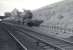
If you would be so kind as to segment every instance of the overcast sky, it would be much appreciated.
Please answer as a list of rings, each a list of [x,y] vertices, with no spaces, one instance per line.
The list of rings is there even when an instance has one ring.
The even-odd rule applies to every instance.
[[[41,7],[52,4],[57,2],[64,1],[62,0],[0,0],[0,15],[4,15],[2,14],[7,11],[11,11],[12,9],[16,8],[20,10],[24,9],[22,8],[33,10],[35,10]]]

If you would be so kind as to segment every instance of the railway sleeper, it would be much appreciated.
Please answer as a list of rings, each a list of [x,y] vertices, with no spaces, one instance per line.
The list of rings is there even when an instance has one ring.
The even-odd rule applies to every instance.
[[[51,46],[53,45],[49,45],[46,43],[41,42],[43,41],[38,41],[36,42],[35,42],[37,46],[41,47],[45,50],[62,50],[60,49],[59,49],[55,47]]]

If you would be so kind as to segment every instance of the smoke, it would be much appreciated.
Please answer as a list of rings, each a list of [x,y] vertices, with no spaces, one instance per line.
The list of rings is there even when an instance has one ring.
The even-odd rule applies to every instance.
[[[7,11],[11,11],[15,8],[19,9],[21,12],[23,8],[33,10],[35,10],[41,7],[52,4],[56,2],[59,2],[63,0],[0,0],[0,15],[4,15],[2,14]]]

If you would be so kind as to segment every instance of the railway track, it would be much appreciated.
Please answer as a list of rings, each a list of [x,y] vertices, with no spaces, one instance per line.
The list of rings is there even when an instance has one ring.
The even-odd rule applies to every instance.
[[[38,43],[40,44],[40,43],[43,43],[49,46],[50,45],[55,48],[56,50],[73,50],[73,43],[70,43],[70,42],[52,37],[50,36],[46,36],[45,34],[42,34],[35,31],[26,28],[23,28],[19,26],[19,27],[18,26],[11,26],[11,27],[14,27],[14,29],[12,29],[12,30],[10,29],[9,30],[11,30],[13,32],[15,28],[17,31],[14,32],[17,32],[20,31],[20,32],[23,32],[23,35],[26,35],[29,36],[30,38],[36,39]],[[13,31],[12,30],[13,30]]]
[[[4,27],[5,25],[1,23],[0,24],[0,39],[3,39],[1,40],[0,40],[0,44],[3,44],[1,45],[0,46],[0,50],[26,50],[28,49],[24,46],[22,46],[22,45],[18,40],[18,39],[13,36],[12,35],[11,33],[7,31]],[[1,41],[4,41],[4,43],[2,42]],[[1,35],[2,33],[2,37]],[[6,37],[6,38],[5,39],[5,37]]]
[[[48,50],[49,49],[49,50],[61,50],[61,48],[59,48],[58,46],[57,47],[52,45],[52,44],[48,44],[38,39],[31,36],[26,33],[26,34],[24,34],[25,32],[19,30],[17,30],[18,28],[14,28],[12,27],[14,29],[9,29],[9,31],[13,36],[15,36],[17,39],[19,39],[19,40],[22,44],[27,46],[28,50]],[[29,44],[29,42],[28,41],[33,41],[31,42],[32,44],[31,43],[29,47],[25,43]],[[6,27],[8,29],[8,27],[11,27],[11,26],[8,25],[8,27]],[[25,40],[25,39],[28,39],[28,40]],[[40,46],[39,44],[41,44]],[[24,42],[27,41],[27,42]],[[22,36],[21,36],[22,35]],[[25,41],[24,40],[25,40]],[[28,43],[27,42],[28,42]],[[35,46],[35,47],[34,47]],[[34,48],[33,47],[34,47]],[[30,49],[29,49],[30,48]]]

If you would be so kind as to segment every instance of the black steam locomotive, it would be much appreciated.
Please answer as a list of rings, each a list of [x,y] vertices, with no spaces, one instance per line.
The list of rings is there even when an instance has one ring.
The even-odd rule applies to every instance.
[[[5,13],[5,16],[9,16],[8,17],[3,19],[3,21],[11,21],[18,22],[22,24],[25,24],[30,27],[35,26],[40,26],[41,23],[43,23],[43,20],[32,20],[33,16],[31,11],[29,10],[24,10],[24,12],[20,12],[16,9],[14,9],[11,13],[7,12],[9,13]]]

